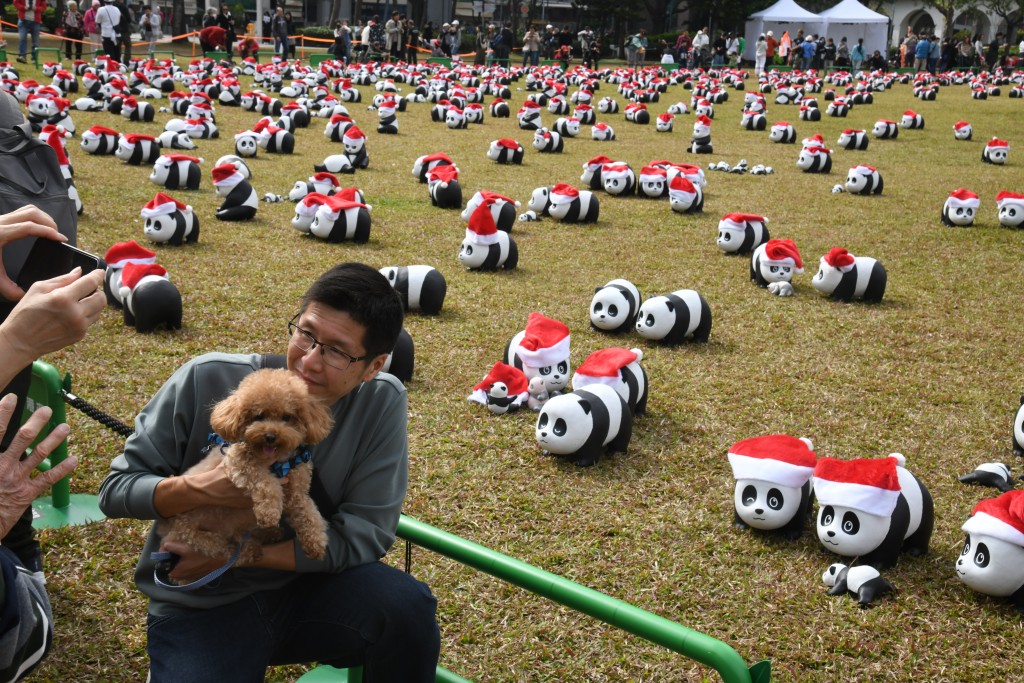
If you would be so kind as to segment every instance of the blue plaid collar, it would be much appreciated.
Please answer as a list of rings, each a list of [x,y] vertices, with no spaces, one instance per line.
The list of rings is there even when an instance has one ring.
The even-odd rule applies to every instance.
[[[312,457],[312,450],[310,446],[305,444],[298,447],[292,457],[283,462],[278,461],[271,464],[269,468],[278,478],[284,478],[297,466],[310,461]],[[220,446],[222,449],[231,444],[212,431],[208,436],[208,445],[203,451],[204,455],[215,447]]]

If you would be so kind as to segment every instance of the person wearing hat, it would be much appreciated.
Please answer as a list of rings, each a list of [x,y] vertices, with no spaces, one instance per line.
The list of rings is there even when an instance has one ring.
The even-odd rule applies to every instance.
[[[154,523],[138,563],[134,581],[149,600],[147,642],[151,682],[214,683],[263,680],[268,666],[316,661],[339,666],[362,666],[366,680],[416,682],[434,681],[440,646],[435,599],[426,585],[381,559],[393,543],[408,483],[407,394],[399,380],[381,371],[401,331],[404,314],[400,296],[378,270],[361,263],[339,263],[309,286],[290,322],[279,321],[283,355],[208,353],[190,360],[169,378],[138,416],[136,432],[128,438],[100,489],[100,507],[109,517],[160,520],[203,506],[249,508],[252,500],[233,484],[222,464],[199,474],[188,470],[208,452],[211,407],[232,393],[243,379],[264,368],[284,368],[307,386],[311,398],[329,406],[335,421],[329,436],[309,448],[314,466],[312,496],[328,524],[328,547],[324,559],[309,558],[291,536],[263,545],[261,560],[233,563],[217,580],[197,590],[174,590],[174,585],[197,581],[226,564],[197,554],[186,544],[164,542]],[[171,569],[159,568],[150,553],[161,549],[178,557]],[[279,457],[275,452],[266,457],[267,467]]]
[[[766,63],[772,63],[777,53],[779,46],[779,41],[774,37],[773,32],[769,30],[766,34],[767,51],[766,54]]]
[[[121,62],[121,54],[118,39],[118,28],[121,22],[121,13],[118,7],[109,0],[104,0],[104,4],[99,8],[96,14],[96,23],[100,30],[104,53],[116,62]]]

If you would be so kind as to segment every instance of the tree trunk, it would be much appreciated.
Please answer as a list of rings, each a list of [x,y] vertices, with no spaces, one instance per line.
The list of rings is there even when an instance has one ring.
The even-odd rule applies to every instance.
[[[186,17],[184,0],[173,0],[172,6],[173,20],[172,25],[173,35],[180,36],[186,32]]]

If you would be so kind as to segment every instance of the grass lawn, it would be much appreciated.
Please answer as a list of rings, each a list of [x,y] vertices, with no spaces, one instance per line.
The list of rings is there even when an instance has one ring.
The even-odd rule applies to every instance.
[[[618,140],[569,139],[561,155],[540,155],[512,118],[454,131],[430,121],[429,104],[410,104],[396,136],[377,135],[370,86],[349,112],[369,137],[370,168],[341,179],[362,189],[374,210],[370,243],[331,245],[292,230],[293,203],[263,204],[249,223],[218,223],[209,168],[258,117],[235,108],[217,107],[220,140],[199,141],[205,179],[200,191],[171,193],[194,207],[203,227],[198,245],[155,248],[184,297],[184,329],[139,335],[111,309],[80,344],[46,359],[73,375],[75,392],[128,422],[179,364],[205,350],[283,352],[287,323],[310,281],[337,261],[360,260],[377,267],[426,263],[447,277],[448,296],[440,316],[409,315],[405,324],[416,344],[416,373],[410,384],[410,485],[407,514],[724,640],[748,662],[770,659],[777,682],[1024,680],[1019,660],[1024,624],[1013,608],[971,592],[953,574],[964,522],[977,501],[997,491],[961,485],[956,478],[984,462],[1003,460],[1020,475],[1020,462],[1010,451],[1010,421],[1024,391],[1019,311],[1024,269],[1024,232],[998,227],[994,197],[999,190],[1023,191],[1024,101],[1000,97],[974,101],[967,86],[942,87],[936,102],[914,100],[911,86],[898,84],[841,118],[800,123],[796,107],[768,104],[768,121],[794,122],[799,139],[820,132],[832,146],[844,128],[867,128],[914,108],[927,124],[858,152],[835,150],[831,175],[803,174],[794,166],[800,146],[770,144],[766,133],[741,130],[742,92],[715,108],[712,156],[686,154],[693,115],[681,116],[669,135],[607,115]],[[901,453],[935,499],[936,523],[928,556],[904,559],[885,575],[899,590],[868,611],[848,597],[828,597],[820,575],[833,561],[811,529],[795,542],[733,528],[733,479],[725,452],[737,440],[775,431],[812,438],[819,456],[849,458]],[[413,570],[439,597],[443,666],[475,681],[715,681],[717,674],[662,649],[421,551],[413,551]],[[629,450],[586,470],[540,454],[530,411],[498,417],[465,399],[533,310],[564,321],[571,329],[573,366],[604,346],[641,347],[651,386],[648,414],[636,421]],[[416,157],[437,151],[448,152],[460,168],[464,197],[486,188],[525,201],[536,186],[578,181],[584,161],[601,153],[630,163],[636,171],[651,160],[767,164],[776,173],[761,177],[708,172],[703,215],[675,215],[666,201],[600,195],[601,221],[592,227],[545,221],[514,226],[521,262],[515,272],[467,273],[456,260],[465,226],[456,211],[437,210],[410,171]],[[145,604],[131,582],[147,523],[108,521],[42,533],[58,640],[37,679],[127,682],[145,679]],[[715,320],[709,344],[663,347],[630,334],[614,338],[589,329],[588,307],[595,288],[614,278],[630,279],[645,297],[691,287],[708,299]],[[144,240],[139,210],[159,189],[148,181],[149,169],[83,153],[74,140],[68,145],[85,211],[79,226],[79,246],[102,255],[117,240]],[[715,243],[719,218],[732,211],[764,214],[773,237],[795,239],[805,261],[792,298],[776,298],[749,282],[747,258],[724,256]],[[835,245],[881,260],[890,273],[887,294],[880,305],[833,303],[810,286],[819,258]],[[317,118],[287,157],[261,153],[251,164],[256,191],[284,194],[338,146],[325,138]],[[95,493],[120,447],[121,438],[72,410],[71,450],[81,459],[72,490]],[[939,221],[944,198],[959,186],[978,192],[983,202],[974,228],[946,228]],[[876,166],[884,177],[885,193],[874,198],[830,193],[852,165]],[[156,135],[170,115],[137,125],[106,113],[74,113],[79,133],[94,124]],[[490,140],[511,136],[528,148],[523,166],[497,166],[484,157]],[[994,136],[1011,141],[1005,167],[980,163],[984,142]],[[691,93],[674,85],[651,109],[652,118]],[[974,142],[954,142],[952,125],[963,117],[974,126]],[[273,670],[268,681],[295,680],[301,668]],[[605,82],[595,96],[623,99]],[[527,95],[513,84],[513,113]],[[404,554],[398,546],[385,560],[400,565]]]

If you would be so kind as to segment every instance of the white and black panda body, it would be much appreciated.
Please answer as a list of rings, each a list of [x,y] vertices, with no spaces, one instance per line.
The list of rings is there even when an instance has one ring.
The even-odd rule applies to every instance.
[[[630,196],[635,194],[637,182],[635,172],[630,169],[624,174],[617,173],[613,174],[608,174],[602,173],[602,185],[605,192],[614,196]]]
[[[570,458],[578,467],[594,466],[600,458],[603,448],[609,455],[619,452],[625,453],[632,435],[632,414],[624,399],[613,388],[596,383],[578,391],[551,397],[543,406],[538,417],[535,431],[538,444],[548,453]]]
[[[865,131],[861,130],[846,130],[838,137],[838,146],[845,150],[857,150],[862,151],[867,149],[869,140]]]
[[[415,349],[413,341],[408,331],[403,327],[398,336],[394,347],[382,366],[381,371],[391,374],[404,384],[408,383],[413,377],[415,365]]]
[[[445,278],[437,269],[427,265],[412,265],[405,267],[387,267],[379,269],[399,295],[406,311],[420,311],[429,315],[438,315],[442,308],[448,287]]]
[[[846,191],[852,194],[867,195],[873,194],[878,195],[882,194],[884,186],[884,182],[882,177],[877,170],[872,170],[869,174],[861,173],[854,168],[849,171],[845,185]]]
[[[897,123],[893,121],[884,120],[880,120],[875,123],[871,133],[878,139],[894,139],[898,138],[899,128]]]
[[[135,108],[122,107],[121,115],[129,121],[138,122],[153,122],[155,115],[155,109],[152,104],[144,100],[142,101],[137,101]]]
[[[531,194],[531,196],[527,203],[527,207],[539,216],[550,215],[550,209],[552,205],[550,199],[550,193],[553,186],[543,186],[535,189]],[[499,223],[499,230],[501,228]]]
[[[499,230],[496,234],[498,240],[492,244],[479,244],[467,239],[463,241],[458,256],[459,260],[468,270],[479,271],[494,271],[500,268],[507,270],[515,269],[518,263],[518,249],[514,240],[505,232]]]
[[[678,290],[669,294],[649,298],[640,306],[635,327],[638,333],[647,339],[670,345],[674,345],[689,341],[700,343],[707,343],[712,326],[712,315],[708,304],[704,297],[694,290]]]
[[[145,237],[151,241],[176,246],[198,242],[200,231],[199,218],[191,211],[184,212],[177,210],[170,214],[164,214],[146,218],[143,228]]]
[[[830,566],[822,576],[823,583],[831,588],[827,594],[833,596],[842,595],[849,592],[856,596],[860,607],[867,608],[877,599],[884,595],[895,591],[893,585],[881,575],[879,571],[872,566],[864,565],[849,567],[844,564],[837,563]]]
[[[641,301],[640,291],[633,283],[624,279],[615,279],[596,289],[590,305],[590,318],[593,329],[604,332],[617,334],[629,331],[635,326],[637,315]]]
[[[133,327],[140,333],[150,332],[162,327],[172,331],[182,327],[183,308],[180,292],[174,284],[166,278],[151,275],[142,278],[130,292],[123,299],[123,318],[125,324]]]
[[[948,198],[943,206],[941,214],[941,220],[942,224],[950,227],[968,227],[974,224],[976,213],[976,209],[970,206],[952,206],[951,202]]]
[[[767,226],[764,221],[746,220],[744,224],[744,229],[741,236],[737,231],[720,228],[717,239],[717,245],[725,254],[745,255],[765,244],[771,239]]]
[[[767,241],[754,249],[751,256],[750,279],[761,288],[768,288],[772,283],[790,282],[796,269],[794,265],[781,264],[777,265],[768,265],[764,263]]]
[[[260,146],[269,153],[293,154],[295,146],[295,138],[292,133],[284,129],[279,129],[269,136],[265,138],[261,137],[260,142]]]
[[[327,157],[319,164],[314,164],[314,168],[315,172],[327,172],[335,174],[343,173],[344,174],[354,174],[356,170],[347,154],[334,154]]]
[[[968,533],[955,567],[957,577],[970,588],[980,593],[1000,598],[1006,598],[1018,612],[1024,614],[1024,548],[1000,538],[984,535]]]
[[[710,133],[709,135],[692,138],[690,145],[687,150],[688,152],[696,154],[713,154],[713,146]]]
[[[136,165],[153,164],[161,154],[161,150],[158,140],[141,139],[136,141],[133,146],[129,149],[119,144],[116,148],[114,154],[117,158],[125,162],[130,165]]]
[[[769,140],[774,143],[783,144],[795,144],[797,137],[795,129],[790,123],[783,125],[776,125],[771,128],[769,136]]]
[[[171,190],[198,190],[201,182],[201,171],[199,165],[191,159],[184,159],[165,164],[156,162],[150,175],[151,182]]]
[[[522,145],[518,145],[514,149],[510,147],[500,144],[500,141],[493,141],[490,146],[487,153],[487,158],[499,164],[510,164],[521,165],[524,157],[524,149]]]
[[[580,190],[578,196],[571,201],[559,204],[551,204],[548,210],[550,216],[565,223],[593,223],[598,221],[600,210],[599,200],[594,193],[586,190]]]
[[[559,133],[543,128],[539,128],[535,133],[533,141],[533,146],[538,152],[545,153],[561,153],[564,148],[564,142],[562,137]]]
[[[1015,414],[1012,431],[1012,449],[1014,454],[1024,458],[1024,394],[1021,397],[1021,403]]]
[[[227,221],[237,221],[251,219],[256,213],[259,206],[259,199],[255,190],[247,180],[241,179],[234,186],[215,185],[217,194],[225,199],[215,213],[217,219]]]
[[[86,153],[94,155],[114,155],[118,147],[117,135],[112,134],[87,135],[83,135],[80,146]]]
[[[170,149],[191,150],[196,148],[195,144],[191,139],[189,135],[183,131],[163,131],[157,138],[162,147]]]
[[[520,203],[498,200],[488,205],[497,230],[507,233],[511,231],[517,220],[517,210]],[[460,215],[462,219],[468,223],[473,213],[482,201],[480,192],[473,195]],[[531,204],[529,208],[534,208]]]
[[[828,151],[821,148],[803,148],[796,163],[797,167],[806,173],[813,173],[826,174],[830,173],[832,166],[832,161],[831,156]]]
[[[366,243],[369,239],[371,231],[371,217],[366,207],[352,207],[335,213],[328,204],[324,204],[318,209],[310,226],[309,233],[330,243],[339,243],[347,241],[358,243]]]
[[[873,258],[857,256],[851,269],[846,272],[828,264],[823,257],[820,262],[819,270],[812,280],[814,288],[829,296],[833,300],[848,302],[855,300],[862,300],[869,303],[877,303],[881,301],[885,293],[887,282],[887,271],[881,262]]]
[[[762,531],[777,532],[789,540],[796,540],[802,535],[807,523],[812,517],[812,486],[809,479],[799,487],[787,486],[775,482],[753,479],[736,479],[734,491],[734,525],[741,529],[753,528]]]

